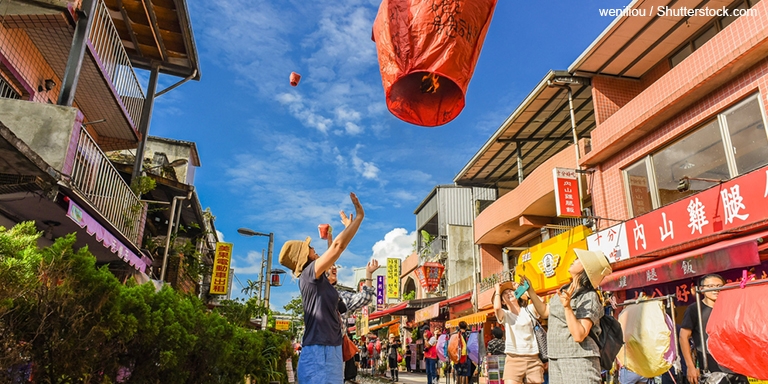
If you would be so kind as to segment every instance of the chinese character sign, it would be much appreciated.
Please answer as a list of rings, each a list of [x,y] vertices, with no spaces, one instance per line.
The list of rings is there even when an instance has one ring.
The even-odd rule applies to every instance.
[[[225,295],[227,292],[229,284],[228,283],[231,257],[233,244],[229,243],[218,242],[216,246],[215,256],[210,287],[210,294],[217,295]]]
[[[768,166],[743,175],[650,212],[636,217],[626,223],[626,230],[631,257],[640,256],[681,244],[687,243],[723,232],[736,230],[768,219],[768,210],[763,208],[768,204]]]
[[[385,277],[383,276],[377,276],[377,308],[382,308],[385,302]]]
[[[558,217],[581,217],[581,203],[578,184],[578,175],[575,169],[558,168],[554,168],[553,173],[555,184],[555,196],[557,213]]]
[[[400,278],[401,260],[397,258],[387,258],[387,298],[394,298],[396,299],[400,298],[400,293],[399,286]]]
[[[587,238],[588,249],[591,251],[601,251],[609,260],[612,263],[628,259],[632,256],[628,244],[626,228],[626,223],[621,223],[612,226],[590,235]]]

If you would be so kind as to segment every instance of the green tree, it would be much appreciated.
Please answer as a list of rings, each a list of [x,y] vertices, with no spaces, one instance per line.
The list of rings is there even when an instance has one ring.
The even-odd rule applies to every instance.
[[[180,294],[167,286],[157,293],[152,285],[121,284],[106,268],[95,268],[95,259],[86,248],[74,250],[75,235],[58,238],[52,246],[40,249],[36,243],[40,235],[32,223],[21,223],[10,230],[0,227],[0,345],[3,349],[0,359],[0,382],[11,382],[19,368],[32,361],[36,381],[48,383],[114,383],[119,373],[127,383],[240,383],[245,375],[251,375],[257,383],[266,383],[270,380],[286,381],[284,361],[294,353],[286,336],[265,331],[254,332],[242,326],[252,314],[265,310],[250,302],[230,306],[228,316],[208,311],[198,298]]]

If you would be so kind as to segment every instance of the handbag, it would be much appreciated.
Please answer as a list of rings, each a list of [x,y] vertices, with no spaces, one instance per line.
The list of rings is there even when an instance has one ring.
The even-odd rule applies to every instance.
[[[342,353],[343,361],[347,361],[354,357],[359,350],[356,344],[344,333],[342,340]]]
[[[532,320],[534,335],[538,346],[539,352],[539,359],[544,363],[548,362],[548,353],[547,338],[547,334],[540,322],[531,314],[531,313],[526,306],[525,308]]]

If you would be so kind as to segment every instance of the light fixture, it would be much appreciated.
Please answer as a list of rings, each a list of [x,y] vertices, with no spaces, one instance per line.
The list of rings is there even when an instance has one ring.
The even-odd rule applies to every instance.
[[[678,180],[677,191],[683,193],[689,191],[690,187],[690,180],[702,181],[706,182],[717,183],[721,183],[724,181],[719,179],[706,178],[692,177],[685,176]]]
[[[38,92],[46,92],[50,91],[56,86],[56,82],[52,79],[48,79],[44,80],[43,84],[38,86]]]
[[[687,160],[686,160],[678,167],[685,170],[686,170],[690,169],[696,166],[694,165],[696,164],[691,163]]]

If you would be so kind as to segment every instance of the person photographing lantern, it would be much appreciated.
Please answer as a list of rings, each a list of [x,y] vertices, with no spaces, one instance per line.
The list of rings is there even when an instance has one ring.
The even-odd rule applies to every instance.
[[[547,342],[549,359],[549,384],[601,384],[600,350],[594,339],[589,336],[591,329],[596,337],[602,333],[598,321],[605,314],[596,289],[605,277],[612,272],[608,259],[602,253],[578,249],[573,249],[577,257],[568,270],[572,281],[558,291],[557,298],[553,298],[547,305],[536,295],[532,287],[529,287],[528,292],[537,311],[542,318],[548,318]]]
[[[304,348],[299,358],[297,376],[299,383],[338,384],[343,381],[342,340],[342,326],[339,311],[340,296],[328,280],[325,274],[336,262],[354,237],[364,217],[363,207],[354,193],[350,193],[350,198],[355,208],[355,213],[347,217],[344,211],[339,212],[346,227],[322,255],[318,255],[310,244],[309,236],[304,240],[291,240],[284,243],[280,253],[279,260],[282,265],[292,270],[295,276],[299,278],[299,286],[303,301],[305,331],[302,344]]]
[[[544,370],[543,363],[538,357],[539,351],[534,332],[534,316],[538,318],[538,313],[533,305],[526,305],[528,293],[524,292],[516,298],[516,291],[520,285],[514,282],[507,282],[502,284],[496,284],[496,290],[493,301],[493,305],[496,316],[500,323],[504,324],[506,329],[506,340],[502,354],[506,356],[504,362],[504,382],[508,384],[538,384],[544,382],[543,374]],[[507,308],[502,308],[502,299]]]

